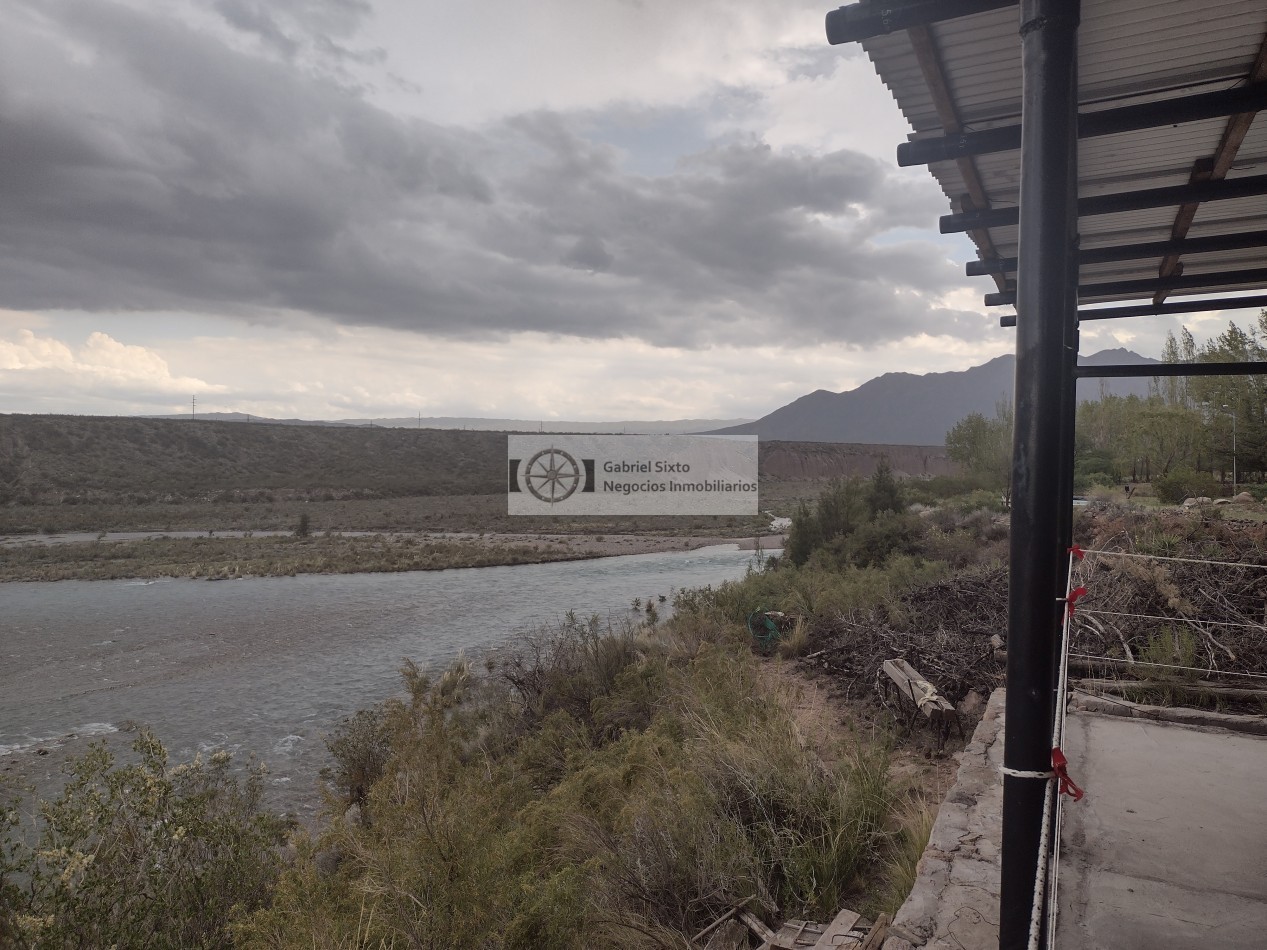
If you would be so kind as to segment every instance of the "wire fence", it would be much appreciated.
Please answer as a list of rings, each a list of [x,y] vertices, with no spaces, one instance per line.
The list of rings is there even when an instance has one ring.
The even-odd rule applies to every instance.
[[[1267,563],[1259,563],[1257,551],[1242,561],[1106,549],[1082,550],[1075,545],[1070,551],[1055,696],[1052,741],[1052,770],[1042,773],[1007,772],[1018,777],[1045,779],[1047,784],[1028,945],[1030,950],[1054,948],[1058,914],[1060,846],[1065,798],[1080,799],[1084,793],[1069,777],[1064,751],[1071,661],[1088,668],[1111,667],[1114,672],[1147,673],[1154,681],[1181,688],[1190,683],[1197,692],[1215,687],[1226,677],[1243,684],[1267,680]],[[1109,701],[1130,704],[1095,691]],[[1254,692],[1232,688],[1221,693]]]

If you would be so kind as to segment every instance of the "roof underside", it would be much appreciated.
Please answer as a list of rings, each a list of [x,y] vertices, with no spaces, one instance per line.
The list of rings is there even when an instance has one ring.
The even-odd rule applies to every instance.
[[[1254,0],[1083,0],[1079,45],[1080,114],[1228,89],[1267,79],[1267,4]],[[1022,73],[1018,7],[1011,6],[868,39],[861,43],[910,124],[913,140],[1019,124]],[[1246,113],[1080,139],[1079,148],[1079,198],[1267,174],[1267,123]],[[1173,294],[1203,294],[1260,289],[1266,286],[1267,247],[1166,254],[1155,250],[1142,259],[1081,264],[1081,304],[1119,300],[1161,300]],[[1079,222],[1082,250],[1267,230],[1267,194],[1151,209],[1082,216]],[[1018,201],[1020,152],[1016,149],[929,165],[955,212],[1016,207]],[[983,260],[1017,257],[1017,226],[989,227],[969,232]],[[1181,276],[1184,286],[1147,291],[1091,288],[1111,282],[1148,281]],[[1006,291],[1014,285],[1015,271],[1008,270],[982,289]]]

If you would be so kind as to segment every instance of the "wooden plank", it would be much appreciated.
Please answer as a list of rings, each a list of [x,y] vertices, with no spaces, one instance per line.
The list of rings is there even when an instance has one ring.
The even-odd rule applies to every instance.
[[[693,937],[691,943],[699,943],[715,929],[719,927],[736,914],[743,905],[741,904],[731,908],[724,914]]]
[[[904,660],[900,659],[886,660],[881,667],[897,687],[899,692],[914,704],[921,713],[931,720],[939,722],[951,720],[955,714],[954,706],[941,696],[936,688]]]
[[[1082,688],[1107,692],[1120,693],[1142,689],[1173,690],[1239,700],[1267,700],[1267,690],[1251,688],[1230,687],[1206,681],[1164,680],[1142,680],[1083,679],[1075,681]]]
[[[886,913],[880,915],[868,933],[860,946],[858,950],[880,950],[892,921],[892,917]]]
[[[1073,671],[1093,673],[1102,673],[1106,670],[1118,670],[1128,672],[1134,676],[1148,676],[1153,670],[1167,668],[1166,664],[1154,664],[1149,662],[1107,657],[1090,658],[1071,656],[1069,660],[1069,669]],[[1245,678],[1223,673],[1218,670],[1200,670],[1204,675],[1199,682],[1222,686],[1229,686],[1245,682]],[[1229,680],[1215,682],[1227,674]]]
[[[708,942],[705,946],[705,950],[748,950],[750,943],[750,934],[748,928],[738,920],[729,916],[719,927],[711,932]]]
[[[862,915],[847,909],[842,909],[827,927],[813,946],[812,950],[836,950],[836,948],[848,947],[853,944],[849,938],[850,932],[860,919]]]
[[[777,935],[767,927],[762,921],[749,911],[744,910],[739,913],[740,918],[766,945],[773,945]]]
[[[781,950],[811,950],[817,943],[819,937],[823,931],[823,925],[815,922],[794,919],[786,921],[775,936],[772,946]]]

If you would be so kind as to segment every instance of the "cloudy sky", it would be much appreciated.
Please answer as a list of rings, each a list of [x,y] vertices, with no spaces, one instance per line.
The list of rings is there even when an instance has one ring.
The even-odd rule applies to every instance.
[[[860,49],[825,46],[822,0],[109,0],[0,0],[0,412],[151,413],[198,409],[313,418],[458,415],[581,420],[759,416],[813,389],[847,390],[882,372],[958,370],[1011,350],[1014,340],[979,303],[990,282],[962,277],[968,239],[936,234],[946,203],[924,170],[898,170],[892,158],[906,125]],[[1084,353],[1122,344],[1155,356],[1170,322],[1155,320],[1084,329]],[[1226,324],[1210,315],[1186,321],[1198,331]]]

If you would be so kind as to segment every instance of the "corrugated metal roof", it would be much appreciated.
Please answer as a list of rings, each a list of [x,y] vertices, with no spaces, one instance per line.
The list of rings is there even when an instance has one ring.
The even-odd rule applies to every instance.
[[[1246,82],[1267,33],[1267,3],[1254,0],[1083,0],[1079,44],[1079,94],[1081,111],[1088,112],[1232,87]],[[961,128],[972,131],[1020,121],[1021,68],[1018,7],[1011,7],[937,23],[929,28]],[[1186,184],[1196,161],[1214,156],[1229,120],[1218,118],[1081,140],[1079,150],[1079,197]],[[903,32],[866,40],[862,45],[911,126],[913,140],[945,133],[922,65],[907,33]],[[1178,208],[1172,207],[1084,217],[1078,223],[1084,248],[1170,240]],[[1187,235],[1192,237],[1267,229],[1267,196],[1202,203]],[[1019,150],[975,157],[975,169],[993,208],[1016,206],[1019,189]],[[1187,255],[1182,259],[1186,276],[1267,267],[1267,249],[1243,249]],[[1081,283],[1158,278],[1159,259],[1082,265]],[[1267,119],[1252,124],[1227,178],[1267,172]],[[955,212],[962,210],[960,198],[971,191],[958,162],[939,162],[929,166]],[[989,228],[989,238],[1000,256],[1016,256],[1017,228]],[[1174,290],[1171,294],[1206,293],[1263,285],[1228,282]],[[1083,303],[1140,297],[1084,294]],[[994,289],[986,278],[980,278],[983,293]]]

